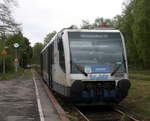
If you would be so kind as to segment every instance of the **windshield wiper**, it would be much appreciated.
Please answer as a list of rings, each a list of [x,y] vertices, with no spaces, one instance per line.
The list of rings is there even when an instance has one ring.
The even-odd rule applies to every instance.
[[[76,67],[80,72],[86,76],[88,76],[88,74],[82,70],[80,65],[75,64]]]
[[[72,65],[73,64],[76,66],[77,70],[81,72],[84,76],[88,76],[88,74],[87,73],[82,70],[84,69],[81,69],[81,66],[76,64],[77,63],[72,63],[72,60],[70,61]]]
[[[119,70],[123,63],[126,64],[125,56],[124,56],[122,52],[123,61],[122,59],[121,65],[120,63],[117,68],[111,73],[111,77],[112,76],[115,74],[117,74],[115,73]]]

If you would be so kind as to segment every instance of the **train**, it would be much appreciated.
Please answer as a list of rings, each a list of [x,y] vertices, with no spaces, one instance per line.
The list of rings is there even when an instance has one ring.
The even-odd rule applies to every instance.
[[[63,29],[54,36],[43,49],[41,52],[41,74],[44,81],[48,86],[52,90],[72,101],[74,104],[81,105],[97,105],[118,104],[128,95],[128,91],[131,85],[130,81],[128,78],[128,67],[126,51],[125,45],[125,41],[123,35],[119,30],[107,28],[108,29],[95,29],[91,30],[87,29],[71,29],[67,28]]]

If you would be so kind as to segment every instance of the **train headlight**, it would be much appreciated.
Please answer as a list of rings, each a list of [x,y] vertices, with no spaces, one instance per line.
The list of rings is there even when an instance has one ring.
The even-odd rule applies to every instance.
[[[126,79],[121,79],[118,83],[118,88],[126,90],[130,90],[129,89],[131,85],[130,81]]]

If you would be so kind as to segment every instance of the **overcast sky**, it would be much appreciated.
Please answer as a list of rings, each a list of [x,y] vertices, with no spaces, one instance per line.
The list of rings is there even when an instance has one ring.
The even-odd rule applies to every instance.
[[[25,38],[26,37],[30,40],[31,44],[32,45],[33,45],[37,42],[43,42],[44,38],[46,35],[54,30],[59,31],[60,29],[68,27],[73,24],[74,25],[80,26],[82,24],[82,20],[89,20],[90,24],[94,22],[95,18],[100,17],[108,18],[112,18],[116,15],[121,13],[123,8],[122,3],[126,0],[18,0],[18,6],[15,10],[14,13],[14,17],[16,21],[22,24],[22,27]]]

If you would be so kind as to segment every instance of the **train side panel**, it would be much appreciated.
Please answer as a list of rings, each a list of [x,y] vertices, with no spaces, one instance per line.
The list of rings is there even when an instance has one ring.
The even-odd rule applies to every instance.
[[[48,74],[51,75],[52,85],[51,89],[52,88],[55,91],[63,95],[68,96],[67,86],[66,79],[67,81],[66,77],[66,73],[65,58],[64,46],[62,40],[58,40],[58,38],[56,37],[53,43],[53,50],[51,48],[50,51],[54,51],[52,52],[54,53],[50,55],[50,59],[51,57],[53,61],[51,68],[50,66],[51,70],[50,68],[51,72]]]
[[[55,37],[53,42],[47,46],[47,47],[41,54],[41,67],[42,75],[43,79],[50,88],[55,91],[63,95],[68,96],[68,92],[66,86],[67,88],[66,79],[66,73],[65,58],[64,49],[62,40],[58,40],[57,37]]]

